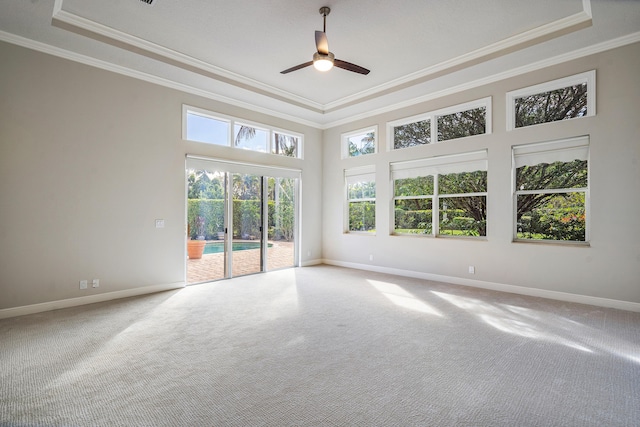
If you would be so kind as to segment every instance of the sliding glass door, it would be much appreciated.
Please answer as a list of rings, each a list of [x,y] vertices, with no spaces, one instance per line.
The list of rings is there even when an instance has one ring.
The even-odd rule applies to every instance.
[[[300,171],[222,161],[191,156],[187,156],[186,168],[187,172],[187,283],[192,284],[251,274],[277,269],[297,266],[298,252],[297,245]],[[201,255],[197,253],[196,247],[202,247]]]
[[[236,277],[263,271],[262,244],[263,224],[262,217],[262,183],[263,177],[249,174],[232,174],[233,201],[232,208],[232,258],[231,262],[232,268],[232,276]]]
[[[187,283],[191,284],[217,280],[227,277],[226,267],[228,262],[225,246],[225,230],[227,203],[227,173],[211,169],[200,168],[196,169],[190,168],[187,172]]]
[[[266,177],[267,185],[268,236],[269,242],[266,248],[266,260],[267,268],[271,270],[295,266],[295,247],[297,231],[296,224],[296,204],[297,180],[292,178]]]

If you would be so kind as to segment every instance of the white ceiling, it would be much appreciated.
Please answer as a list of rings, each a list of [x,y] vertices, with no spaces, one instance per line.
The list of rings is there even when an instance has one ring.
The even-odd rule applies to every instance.
[[[267,1],[155,0],[151,6],[139,0],[3,0],[0,4],[0,39],[227,102],[322,128],[434,97],[462,88],[617,46],[640,41],[640,2],[635,0],[453,0],[406,0],[394,2],[375,0],[274,0]],[[310,60],[315,49],[314,30],[322,30],[321,6],[332,8],[326,22],[330,50],[340,59],[360,65],[372,71],[366,76],[335,68],[324,74],[310,67],[284,75],[279,71]]]

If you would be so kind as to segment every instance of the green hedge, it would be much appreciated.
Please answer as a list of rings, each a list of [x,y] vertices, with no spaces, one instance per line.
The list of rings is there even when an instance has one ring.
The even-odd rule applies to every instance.
[[[479,222],[472,218],[464,216],[465,211],[460,209],[448,209],[439,211],[444,218],[445,213],[448,220],[440,223],[440,234],[469,235],[477,236],[481,234],[481,230],[485,230],[485,222]],[[408,233],[421,233],[428,234],[432,233],[432,210],[411,210],[395,209],[395,230],[413,230]]]

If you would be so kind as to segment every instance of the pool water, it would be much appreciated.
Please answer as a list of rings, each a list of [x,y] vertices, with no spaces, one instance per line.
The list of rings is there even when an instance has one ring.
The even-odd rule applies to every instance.
[[[237,251],[253,249],[260,249],[260,242],[232,242],[232,250]],[[218,242],[206,243],[203,254],[207,254],[220,253],[224,251],[224,243],[222,242]],[[268,243],[268,247],[272,247],[272,243]]]

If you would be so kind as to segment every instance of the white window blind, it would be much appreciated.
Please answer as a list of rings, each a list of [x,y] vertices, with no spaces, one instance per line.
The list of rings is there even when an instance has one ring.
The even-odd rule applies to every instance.
[[[422,177],[431,175],[440,174],[460,173],[464,172],[483,171],[487,171],[487,150],[474,151],[475,152],[427,158],[416,160],[391,163],[390,168],[392,180]]]
[[[369,164],[369,166],[347,169],[344,171],[345,179],[348,185],[351,185],[360,182],[375,182],[375,166]]]
[[[514,168],[519,168],[525,166],[531,166],[543,163],[566,162],[571,162],[575,160],[588,160],[589,152],[589,140],[588,136],[579,137],[549,142],[516,146],[513,147],[514,163]]]
[[[187,155],[186,160],[186,165],[187,169],[204,170],[226,172],[263,176],[301,179],[301,170],[297,169],[291,169],[236,162],[191,155]]]

